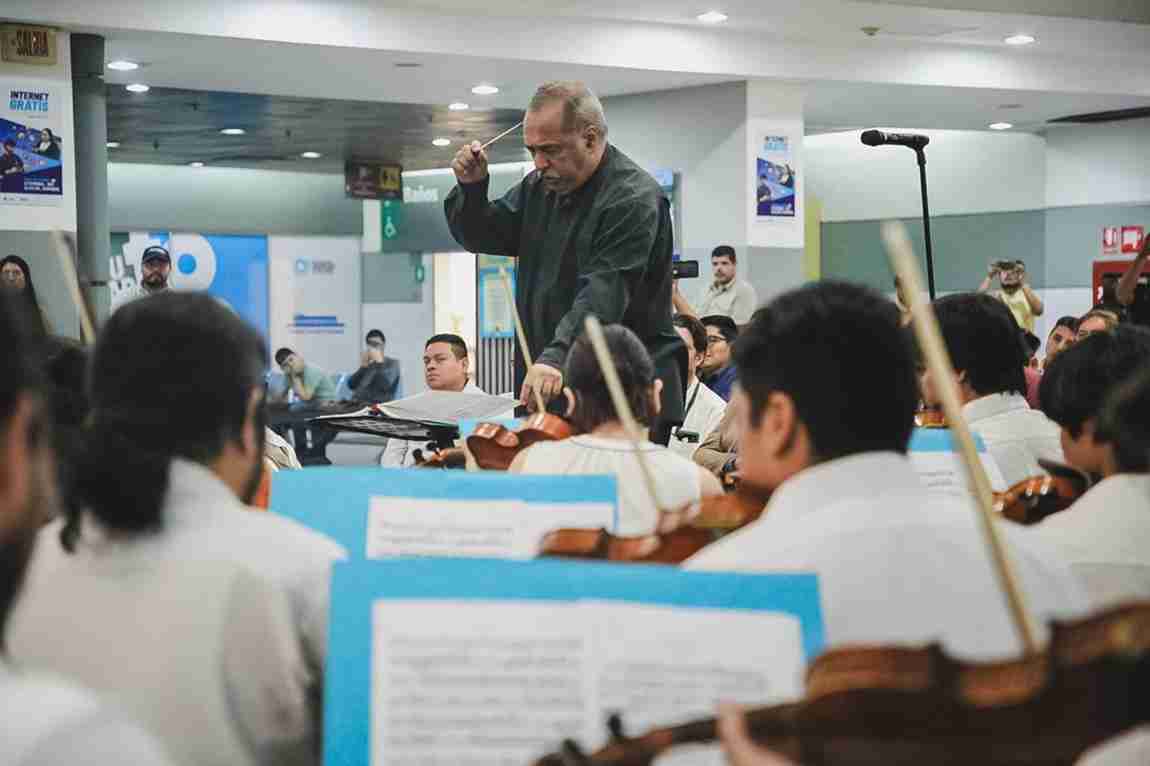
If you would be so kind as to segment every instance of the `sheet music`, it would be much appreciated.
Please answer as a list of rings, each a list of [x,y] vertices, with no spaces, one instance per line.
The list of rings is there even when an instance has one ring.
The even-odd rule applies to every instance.
[[[508,415],[518,403],[511,399],[483,394],[446,391],[427,391],[417,395],[377,406],[384,416],[400,419],[456,425],[461,419],[483,419]]]

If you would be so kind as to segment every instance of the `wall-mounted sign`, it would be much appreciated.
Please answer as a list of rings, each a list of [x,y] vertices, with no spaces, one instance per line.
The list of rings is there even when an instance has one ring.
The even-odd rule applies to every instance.
[[[403,217],[403,204],[400,200],[392,199],[384,199],[381,205],[381,231],[384,240],[394,240],[399,236]]]
[[[37,65],[55,65],[57,61],[57,45],[56,30],[47,27],[18,25],[2,25],[0,29],[0,57],[4,62]]]
[[[1117,226],[1107,226],[1102,228],[1102,255],[1118,255],[1120,248],[1120,228]]]
[[[1121,253],[1137,253],[1141,250],[1145,234],[1143,226],[1123,226],[1121,230]]]
[[[347,196],[358,199],[403,199],[402,174],[402,166],[366,161],[352,161],[345,163],[345,189]]]

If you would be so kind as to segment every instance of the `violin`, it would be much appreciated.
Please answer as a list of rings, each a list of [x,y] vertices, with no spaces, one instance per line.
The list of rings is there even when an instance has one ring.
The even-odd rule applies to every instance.
[[[415,467],[421,468],[458,470],[466,468],[466,455],[463,449],[458,447],[438,448],[429,446],[430,454],[421,449],[414,449]]]
[[[1023,525],[1037,524],[1049,516],[1069,508],[1093,485],[1093,479],[1086,473],[1072,467],[1040,459],[1040,465],[1050,473],[1022,480],[1003,493],[996,493],[994,510],[1010,520]]]
[[[507,470],[519,452],[538,442],[563,440],[575,434],[568,421],[561,417],[544,411],[535,413],[514,430],[496,423],[480,423],[466,441],[468,448],[480,469],[495,470]]]
[[[947,428],[948,426],[945,414],[941,408],[935,408],[923,407],[916,411],[914,419],[915,426],[921,428]]]
[[[1150,720],[1150,601],[1120,606],[1090,618],[1052,625],[1052,641],[1044,652],[1009,661],[985,663],[962,662],[949,657],[937,644],[919,648],[881,647],[846,647],[825,652],[808,667],[804,700],[747,711],[747,724],[753,739],[805,766],[967,766],[1069,766],[1088,749]],[[712,717],[627,738],[619,716],[608,720],[609,744],[590,755],[569,739],[559,751],[535,761],[536,766],[645,766],[678,745],[716,741],[717,723]]]

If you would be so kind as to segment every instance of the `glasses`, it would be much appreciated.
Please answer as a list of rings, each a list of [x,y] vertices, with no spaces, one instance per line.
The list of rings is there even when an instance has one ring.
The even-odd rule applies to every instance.
[[[707,336],[707,345],[710,346],[715,345],[726,342],[726,338],[720,335],[718,336]]]

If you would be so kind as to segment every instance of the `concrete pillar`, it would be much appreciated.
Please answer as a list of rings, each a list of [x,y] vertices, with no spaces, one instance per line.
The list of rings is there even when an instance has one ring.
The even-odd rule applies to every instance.
[[[90,34],[72,34],[71,39],[76,177],[77,232],[76,240],[80,281],[98,323],[107,317],[109,310],[110,232],[108,212],[106,95],[103,77],[105,53],[104,37]]]

